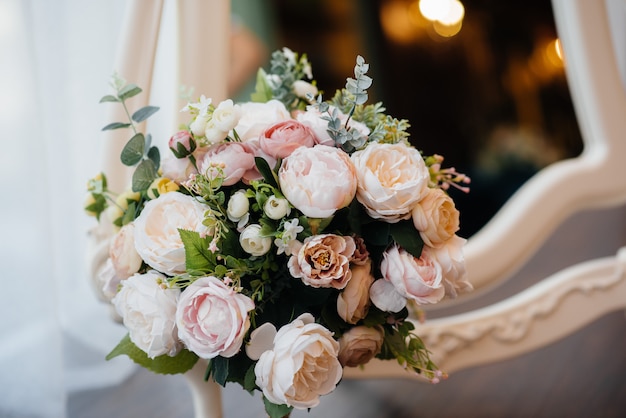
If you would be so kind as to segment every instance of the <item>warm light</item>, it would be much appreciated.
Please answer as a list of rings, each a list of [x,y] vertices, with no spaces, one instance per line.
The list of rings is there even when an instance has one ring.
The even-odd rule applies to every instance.
[[[456,0],[451,0],[453,1],[448,1],[449,5],[447,13],[436,20],[443,24],[449,26],[454,26],[460,23],[463,19],[465,10],[463,5],[460,1]]]
[[[448,14],[451,7],[452,0],[419,0],[419,9],[423,16],[431,21],[435,21],[439,20],[443,18]]]
[[[416,27],[404,1],[399,1],[396,0],[382,3],[380,13],[381,26],[386,36],[392,40],[399,43],[407,43],[411,42],[415,39],[417,27]]]
[[[434,31],[440,36],[448,38],[458,34],[461,29],[462,25],[462,19],[456,23],[449,25],[441,23],[440,21],[433,21],[433,27]]]
[[[554,47],[557,55],[562,62],[563,60],[563,51],[560,39],[557,38],[554,42]]]

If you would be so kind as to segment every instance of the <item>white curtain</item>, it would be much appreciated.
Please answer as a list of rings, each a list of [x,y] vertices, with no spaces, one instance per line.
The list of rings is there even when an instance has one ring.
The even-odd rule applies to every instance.
[[[132,371],[129,362],[122,359],[105,363],[104,357],[126,332],[110,319],[107,306],[98,302],[87,277],[85,260],[86,232],[96,222],[82,211],[86,180],[97,173],[97,155],[102,146],[101,127],[107,123],[105,109],[98,102],[101,96],[108,93],[125,0],[0,0],[0,177],[3,190],[0,209],[0,255],[2,270],[0,301],[0,417],[65,417],[65,401],[70,391],[114,384],[122,380]]]

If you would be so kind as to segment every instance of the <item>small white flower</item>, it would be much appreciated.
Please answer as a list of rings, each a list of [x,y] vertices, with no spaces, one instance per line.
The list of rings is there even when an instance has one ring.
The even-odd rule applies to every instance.
[[[227,209],[227,215],[230,220],[234,222],[238,222],[238,228],[242,228],[248,222],[249,218],[249,201],[245,194],[245,190],[240,190],[232,194],[228,202]]]
[[[274,243],[278,249],[277,254],[279,255],[284,253],[289,256],[297,252],[300,248],[302,244],[297,240],[297,235],[305,229],[299,225],[299,220],[296,218],[285,222],[283,226],[284,230],[280,238],[275,239]]]
[[[287,200],[283,198],[278,198],[274,196],[269,197],[264,206],[264,211],[267,216],[271,219],[276,220],[282,219],[284,217],[290,215],[291,209]]]
[[[270,237],[264,237],[260,235],[261,226],[257,224],[250,224],[242,232],[239,238],[239,241],[244,251],[253,256],[261,256],[267,253],[271,246],[272,241]]]
[[[181,112],[185,112],[190,110],[193,109],[197,110],[199,114],[206,114],[209,107],[212,101],[212,99],[211,98],[207,98],[203,95],[202,95],[199,101],[194,103],[188,102],[186,106],[181,109]]]
[[[284,55],[287,60],[289,64],[294,65],[296,64],[296,56],[294,52],[290,49],[286,47],[285,46],[282,50]]]

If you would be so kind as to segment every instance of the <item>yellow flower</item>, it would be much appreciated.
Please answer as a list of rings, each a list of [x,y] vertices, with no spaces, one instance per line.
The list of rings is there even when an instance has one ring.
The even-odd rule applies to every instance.
[[[169,179],[164,177],[159,178],[155,179],[148,189],[147,194],[149,199],[155,199],[161,195],[166,193],[175,191],[179,190],[179,186],[176,183]]]

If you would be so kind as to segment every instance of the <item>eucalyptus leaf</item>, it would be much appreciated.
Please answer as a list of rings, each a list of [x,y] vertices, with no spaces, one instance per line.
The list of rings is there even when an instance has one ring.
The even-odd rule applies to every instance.
[[[147,156],[154,164],[157,169],[160,167],[160,153],[159,149],[155,146],[151,146],[147,154]]]
[[[133,166],[139,163],[142,159],[144,155],[145,147],[145,139],[143,133],[137,133],[127,142],[122,151],[120,158],[122,163],[127,166]]]
[[[99,103],[110,102],[117,102],[121,101],[115,96],[111,95],[105,95],[100,99]]]
[[[130,127],[131,125],[130,123],[114,122],[112,123],[111,123],[102,128],[102,131],[113,130],[117,129]]]
[[[153,106],[145,106],[134,112],[132,116],[132,120],[138,123],[142,122],[148,118],[159,110],[159,107]]]
[[[130,98],[135,96],[142,92],[142,89],[137,86],[138,85],[132,84],[128,84],[119,91],[118,94],[119,99],[123,101]]]
[[[132,181],[132,190],[135,192],[139,192],[147,190],[152,183],[157,177],[157,170],[155,165],[153,161],[148,159],[143,159],[139,164],[133,174]]]
[[[126,355],[136,363],[158,374],[174,374],[185,373],[194,366],[198,359],[197,355],[185,349],[181,350],[176,356],[172,357],[165,355],[158,356],[153,359],[149,358],[146,353],[137,347],[130,339],[128,333],[113,350],[105,358],[109,360],[120,355]]]

